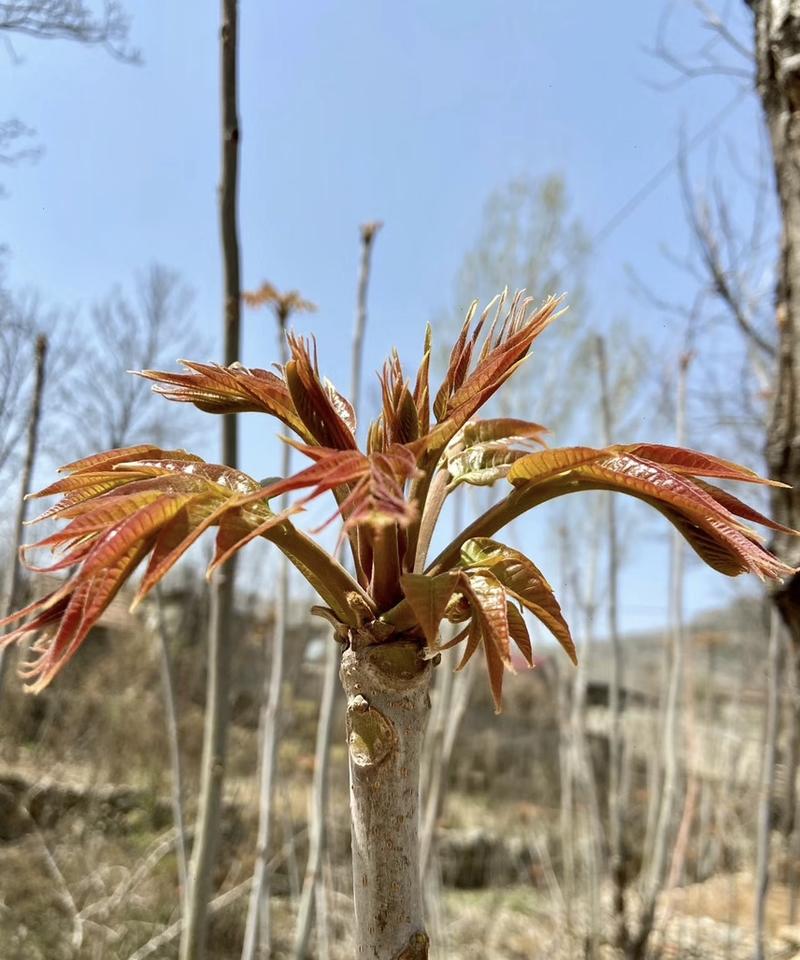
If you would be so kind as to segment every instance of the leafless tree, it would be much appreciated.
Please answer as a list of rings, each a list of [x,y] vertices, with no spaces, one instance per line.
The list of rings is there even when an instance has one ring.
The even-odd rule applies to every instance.
[[[145,437],[165,446],[185,440],[187,424],[167,427],[149,402],[149,388],[141,378],[129,376],[119,381],[120,370],[139,370],[161,365],[172,366],[176,359],[197,348],[198,335],[192,318],[192,294],[177,273],[155,262],[138,279],[134,298],[117,286],[92,306],[89,320],[90,334],[87,346],[81,352],[69,388],[74,396],[72,406],[80,427],[81,445],[87,448],[114,448],[138,442]]]
[[[608,819],[609,865],[613,889],[612,898],[612,910],[615,927],[611,937],[616,946],[624,948],[627,938],[625,908],[626,867],[623,849],[622,746],[622,709],[621,694],[623,681],[621,635],[619,624],[619,576],[621,564],[618,526],[615,500],[607,498],[607,573],[608,623],[611,657],[611,671],[609,687],[609,709],[610,717]],[[615,429],[606,346],[603,337],[596,337],[596,351],[599,377],[604,443],[609,445]]]
[[[22,600],[22,573],[19,551],[23,543],[23,527],[27,512],[27,496],[31,491],[33,474],[38,448],[38,439],[42,413],[42,403],[44,391],[48,342],[46,337],[41,334],[36,337],[34,359],[34,380],[27,419],[25,452],[20,477],[20,487],[11,542],[12,546],[9,561],[10,576],[6,591],[5,610],[3,616],[7,616]],[[0,694],[2,690],[6,667],[11,651],[4,647],[0,652]]]
[[[656,909],[659,895],[669,880],[669,867],[677,836],[676,829],[681,804],[681,773],[682,693],[686,653],[686,633],[684,621],[685,556],[683,541],[675,531],[671,538],[669,606],[669,637],[667,683],[662,716],[663,728],[659,731],[662,776],[658,778],[657,796],[653,798],[657,814],[654,826],[652,850],[644,879],[644,888],[636,932],[628,940],[627,955],[636,959],[646,957],[649,943],[654,932]],[[678,361],[678,368],[675,411],[675,445],[684,446],[686,441],[686,405],[688,373],[692,358],[690,347],[692,331],[689,327],[686,347]]]
[[[116,59],[129,63],[139,63],[141,58],[139,51],[129,43],[130,20],[122,4],[115,0],[103,0],[96,6],[85,0],[3,0],[0,4],[0,37],[5,37],[8,54],[15,59],[10,37],[16,35],[47,39],[64,39],[92,46],[102,46]],[[15,116],[0,121],[0,164],[8,165],[24,160],[35,160],[41,153],[41,146],[34,141],[35,132]]]
[[[666,67],[666,79],[654,82],[654,86],[668,89],[702,77],[729,77],[740,89],[751,89],[755,76],[755,64],[746,11],[748,0],[742,5],[732,3],[716,4],[707,0],[670,0],[664,6],[658,25],[655,42],[650,52]],[[686,16],[701,24],[704,36],[703,43],[686,45],[683,38],[695,34],[684,29]]]
[[[547,339],[538,345],[539,370],[534,383],[528,380],[524,370],[514,385],[514,403],[546,412],[547,426],[556,432],[563,429],[576,402],[559,389],[556,358],[573,349],[577,331],[582,324],[587,292],[582,279],[590,252],[587,235],[579,219],[573,214],[566,185],[561,176],[554,174],[539,179],[524,175],[515,177],[492,192],[484,204],[482,219],[474,243],[467,249],[455,279],[451,306],[439,311],[435,318],[435,326],[450,325],[463,315],[473,298],[487,299],[505,287],[523,289],[535,298],[563,289],[569,283],[570,310]]]
[[[754,91],[761,105],[765,122],[767,147],[772,163],[759,157],[761,171],[771,168],[772,178],[762,172],[749,179],[753,215],[750,228],[743,230],[731,213],[727,195],[716,178],[707,199],[690,190],[684,168],[683,191],[698,264],[698,278],[740,332],[747,360],[747,376],[737,379],[735,396],[729,390],[723,418],[739,432],[753,433],[759,421],[767,437],[766,454],[770,475],[794,488],[773,490],[773,509],[778,520],[795,529],[800,521],[800,458],[798,436],[800,404],[797,380],[797,340],[800,327],[800,302],[797,279],[800,274],[800,149],[798,137],[800,14],[793,5],[773,0],[745,0],[744,4],[722,5],[696,0],[693,5],[710,41],[725,56],[706,63],[709,71],[729,76],[737,86]],[[800,720],[797,677],[784,670],[789,702],[785,713],[787,736],[783,829],[790,852],[800,840],[800,830],[793,816],[798,768],[797,730]],[[795,576],[773,593],[794,643],[787,664],[800,664],[800,580]],[[656,51],[678,79],[697,78],[703,51],[676,51],[663,30]],[[774,546],[793,567],[800,559],[796,539],[778,533]],[[739,72],[719,68],[736,62]]]
[[[0,164],[11,165],[21,161],[34,160],[40,155],[41,149],[33,140],[35,132],[16,117],[0,121]]]
[[[26,359],[35,333],[24,310],[20,309],[20,303],[8,290],[0,286],[0,470],[6,469],[17,451],[20,440],[24,434],[26,423],[26,414],[19,398],[24,395],[25,385],[30,375],[31,365]]]
[[[0,3],[0,30],[41,39],[66,39],[89,45],[102,46],[115,58],[128,62],[139,62],[140,52],[130,44],[130,18],[119,0],[102,0],[97,4],[80,0],[6,0]]]

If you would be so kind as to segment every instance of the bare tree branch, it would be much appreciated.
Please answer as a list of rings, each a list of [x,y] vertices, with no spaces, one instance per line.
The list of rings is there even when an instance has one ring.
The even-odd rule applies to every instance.
[[[128,63],[140,63],[141,52],[129,44],[130,18],[122,4],[115,0],[103,0],[99,11],[83,0],[8,0],[0,3],[0,31],[7,31],[43,39],[66,39],[89,45],[102,46],[115,58]]]

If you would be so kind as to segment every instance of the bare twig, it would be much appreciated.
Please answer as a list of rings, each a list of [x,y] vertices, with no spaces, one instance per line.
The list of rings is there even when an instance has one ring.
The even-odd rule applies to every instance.
[[[76,952],[80,950],[83,944],[84,934],[84,919],[79,911],[65,878],[54,856],[50,850],[43,833],[25,805],[20,803],[18,809],[28,823],[38,843],[47,869],[54,881],[57,888],[59,899],[72,920],[73,930],[70,944]]]
[[[615,499],[609,497],[607,501],[608,619],[611,648],[611,675],[609,687],[610,740],[608,811],[610,868],[613,890],[613,941],[619,948],[624,948],[628,935],[626,923],[625,889],[626,885],[622,830],[623,808],[621,789],[622,761],[622,705],[621,698],[622,676],[622,651],[618,617],[619,588],[618,583],[620,561]],[[596,337],[596,354],[599,372],[604,441],[607,445],[612,442],[613,426],[607,357],[603,337]]]
[[[27,496],[30,492],[37,451],[39,427],[42,413],[42,400],[44,389],[48,341],[46,336],[40,335],[36,338],[34,366],[34,383],[30,410],[28,418],[26,451],[20,478],[20,489],[11,541],[10,580],[7,590],[4,616],[8,616],[20,603],[22,583],[22,568],[19,553],[23,540],[23,531],[27,510]],[[0,692],[2,689],[10,649],[4,646],[0,651]]]
[[[170,638],[165,616],[163,595],[161,589],[157,586],[155,600],[156,630],[159,646],[160,664],[171,772],[171,793],[175,834],[175,845],[181,905],[182,911],[188,891],[188,859],[186,835],[183,813],[183,779],[179,745],[178,716],[174,670],[170,648]]]
[[[770,625],[767,667],[767,689],[761,776],[758,809],[757,855],[755,879],[756,890],[754,923],[755,929],[755,942],[753,960],[765,960],[766,905],[770,879],[769,867],[772,808],[775,778],[778,726],[778,707],[782,658],[781,625],[777,608],[773,606],[770,612]]]
[[[84,0],[8,0],[0,4],[0,31],[13,32],[42,39],[66,39],[93,46],[102,46],[114,57],[124,62],[135,64],[141,62],[141,53],[129,43],[130,19],[121,3],[116,0],[103,0],[102,11],[97,15]]]
[[[314,776],[310,801],[309,854],[299,908],[293,952],[294,960],[304,960],[308,952],[315,905],[322,894],[317,892],[322,882],[322,857],[326,841],[328,778],[331,733],[339,656],[338,647],[332,643],[326,652],[323,685],[323,693],[318,720],[315,754]],[[358,415],[363,352],[363,343],[367,320],[367,300],[374,240],[382,224],[378,222],[371,222],[360,226],[361,252],[357,285],[356,315],[352,343],[351,400],[354,410]],[[327,943],[327,931],[321,930],[318,937],[321,943]],[[318,926],[325,919],[317,917]]]
[[[290,593],[289,561],[282,555],[279,560],[279,569],[272,641],[271,668],[265,681],[260,722],[261,751],[259,781],[259,821],[253,884],[251,889],[242,950],[242,960],[252,960],[257,956],[268,955],[270,950],[270,897],[271,875],[267,868],[269,851],[277,757]],[[313,309],[313,305],[303,301],[294,290],[284,296],[266,283],[262,288],[260,302],[272,307],[277,322],[278,344],[282,363],[287,364],[288,352],[286,335],[289,318],[294,309]],[[287,443],[282,450],[282,476],[289,476],[291,468],[291,448]],[[289,499],[284,495],[281,499],[281,509],[285,509]],[[253,294],[244,302],[252,302]]]

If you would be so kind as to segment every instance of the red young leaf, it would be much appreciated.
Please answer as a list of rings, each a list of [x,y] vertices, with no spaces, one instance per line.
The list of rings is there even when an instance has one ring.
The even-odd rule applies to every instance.
[[[459,573],[449,572],[435,577],[411,573],[405,574],[400,578],[403,591],[414,613],[426,639],[428,648],[434,651],[439,646],[439,628],[449,601],[459,582]]]
[[[186,361],[180,361],[190,373],[178,373],[150,370],[142,371],[139,375],[158,384],[153,390],[170,400],[191,403],[203,411],[218,414],[246,412],[261,412],[276,417],[306,440],[312,439],[298,414],[286,383],[282,377],[263,369],[248,369],[238,364],[229,367]]]
[[[293,443],[294,447],[312,458],[315,463],[290,477],[276,481],[244,499],[243,503],[274,498],[291,491],[312,488],[310,492],[295,505],[302,506],[326,492],[344,488],[346,493],[339,502],[338,512],[344,518],[346,531],[366,522],[374,527],[389,524],[408,525],[416,515],[403,490],[406,481],[417,474],[416,460],[410,450],[400,445],[395,445],[382,453],[363,454],[356,450],[337,450],[320,447],[308,447]]]
[[[75,568],[71,577],[49,594],[0,622],[1,627],[32,617],[1,640],[4,645],[27,635],[39,636],[33,648],[40,655],[24,669],[32,690],[41,690],[76,651],[100,616],[146,554],[153,550],[150,566],[138,593],[137,600],[149,591],[204,528],[214,523],[223,526],[235,520],[238,530],[263,528],[273,516],[264,504],[248,504],[246,510],[238,509],[247,492],[259,489],[257,483],[239,472],[211,466],[189,455],[177,460],[175,451],[161,451],[150,446],[111,452],[70,465],[73,477],[84,476],[87,485],[82,489],[67,485],[59,512],[71,519],[64,529],[33,546],[57,548],[65,554],[47,569]],[[112,486],[97,476],[107,472],[122,480]],[[131,455],[146,454],[148,461],[130,462]],[[86,499],[75,501],[76,494],[88,492]]]
[[[660,510],[680,531],[703,559],[721,572],[731,575],[752,571],[760,578],[780,579],[795,571],[769,553],[760,543],[758,535],[742,523],[742,519],[776,526],[734,497],[691,475],[693,468],[702,476],[711,475],[748,482],[761,482],[757,475],[734,464],[675,448],[639,444],[610,447],[604,451],[581,447],[542,451],[517,460],[508,472],[508,479],[524,493],[519,502],[524,503],[529,490],[531,504],[537,503],[537,488],[541,485],[545,499],[563,494],[591,489],[623,492],[641,499]],[[644,459],[640,451],[648,451],[660,460]]]
[[[319,374],[315,344],[313,358],[307,341],[290,333],[287,337],[292,356],[285,369],[286,383],[297,413],[305,428],[305,433],[320,445],[340,450],[357,450],[354,434],[354,419],[351,406],[347,404],[346,413],[341,397],[330,384],[323,384]]]
[[[532,645],[526,623],[523,616],[513,603],[508,603],[507,612],[507,618],[511,637],[522,654],[529,667],[533,667],[534,665]]]
[[[462,545],[462,562],[467,569],[488,570],[502,585],[508,594],[515,598],[541,621],[559,642],[573,662],[577,664],[577,654],[569,627],[564,618],[559,604],[550,585],[535,565],[520,552],[489,538],[473,538]]]

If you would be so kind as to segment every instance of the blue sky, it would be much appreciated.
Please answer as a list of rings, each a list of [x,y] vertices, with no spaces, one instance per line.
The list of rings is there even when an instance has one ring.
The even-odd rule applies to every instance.
[[[531,0],[384,3],[362,2],[277,4],[242,0],[239,102],[242,126],[241,223],[243,282],[251,288],[267,277],[282,288],[298,287],[321,307],[318,316],[299,327],[316,330],[327,374],[342,385],[349,383],[347,342],[352,324],[359,222],[380,218],[386,225],[376,245],[366,355],[366,370],[376,368],[392,343],[409,359],[417,356],[425,322],[450,298],[455,273],[478,228],[486,195],[515,175],[563,174],[576,213],[593,236],[676,151],[680,128],[696,132],[733,96],[729,82],[708,79],[666,92],[648,85],[665,72],[643,49],[653,43],[661,3],[623,2],[611,5]],[[217,3],[175,1],[131,4],[133,41],[144,51],[143,67],[124,66],[101,52],[64,43],[12,40],[19,63],[0,57],[1,114],[18,116],[35,128],[46,149],[38,164],[2,171],[9,196],[0,202],[0,239],[10,247],[9,281],[36,287],[51,301],[80,307],[156,259],[180,271],[195,291],[197,322],[213,343],[220,323],[221,277],[216,205],[219,158]],[[652,342],[654,369],[679,349],[680,328],[633,297],[625,268],[631,267],[657,291],[690,298],[692,286],[664,260],[663,245],[683,249],[687,232],[674,176],[653,192],[593,254],[585,323],[600,330],[622,313]],[[665,530],[655,523],[646,527],[649,545],[625,574],[624,622],[628,628],[658,622],[665,608],[666,580],[642,575],[642,555],[663,571]],[[277,452],[262,424],[247,421],[243,465],[257,475],[274,475]],[[276,357],[273,330],[251,315],[246,320],[242,360],[264,366]],[[717,134],[747,147],[756,139],[756,104],[745,101],[728,115]],[[701,573],[691,578],[691,609],[723,601],[730,587]],[[689,47],[700,37],[700,25],[685,17],[679,41]],[[209,453],[213,455],[216,424],[209,424]],[[546,423],[546,410],[522,412]],[[556,581],[556,564],[540,562]]]

